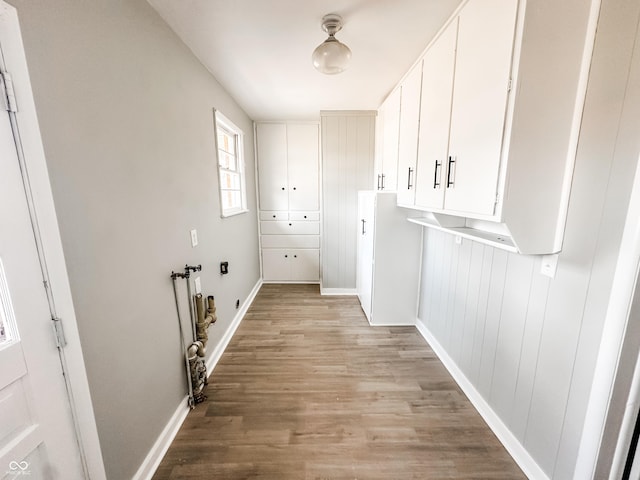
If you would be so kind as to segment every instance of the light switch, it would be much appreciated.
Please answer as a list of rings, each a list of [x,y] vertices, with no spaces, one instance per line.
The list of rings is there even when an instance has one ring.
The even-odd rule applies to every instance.
[[[542,257],[541,274],[542,274],[551,278],[554,278],[556,273],[559,254],[552,254],[550,255],[545,255]]]
[[[201,290],[201,281],[199,275],[197,278],[196,276],[194,280],[195,288],[195,293],[197,294],[202,293]]]
[[[197,230],[193,229],[194,230],[190,230],[191,241],[192,247],[196,247],[198,244]]]

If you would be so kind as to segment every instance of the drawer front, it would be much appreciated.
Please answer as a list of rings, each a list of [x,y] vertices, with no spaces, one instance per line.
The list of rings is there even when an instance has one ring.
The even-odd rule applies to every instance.
[[[280,220],[285,221],[289,219],[287,211],[260,211],[260,220],[269,221],[269,220],[273,221]]]
[[[296,221],[319,221],[319,216],[320,218],[319,212],[290,212],[289,216],[289,220]]]
[[[264,235],[319,235],[319,222],[286,221],[261,221],[261,233]]]
[[[316,235],[263,235],[261,238],[261,242],[262,248],[300,248],[307,249],[305,248],[318,249],[320,246],[320,238]]]

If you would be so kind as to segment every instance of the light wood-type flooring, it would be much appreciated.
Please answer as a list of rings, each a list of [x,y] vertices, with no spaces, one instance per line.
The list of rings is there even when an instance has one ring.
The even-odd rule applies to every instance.
[[[264,285],[210,377],[206,392],[209,400],[198,405],[188,416],[155,475],[153,480],[194,479],[342,479],[380,480],[411,479],[521,479],[526,478],[414,327],[369,327],[356,297],[320,296],[318,285]]]

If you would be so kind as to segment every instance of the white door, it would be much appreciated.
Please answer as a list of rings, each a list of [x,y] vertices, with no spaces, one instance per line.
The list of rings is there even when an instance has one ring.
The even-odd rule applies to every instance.
[[[398,153],[397,192],[398,205],[414,206],[418,139],[418,135],[420,115],[420,105],[422,74],[422,62],[419,62],[408,75],[402,84],[401,96],[400,123]]]
[[[319,279],[319,249],[292,249],[289,253],[292,267],[291,268],[291,280],[296,281],[300,281],[317,282]]]
[[[287,281],[291,279],[291,263],[289,257],[289,251],[285,249],[262,249],[263,275],[263,279],[266,281]]]
[[[277,211],[285,211],[289,209],[288,198],[287,163],[287,132],[285,124],[276,124],[262,123],[256,125],[256,135],[260,210]]]
[[[383,137],[382,144],[382,167],[380,183],[380,190],[391,191],[396,191],[398,186],[397,176],[398,172],[398,150],[400,119],[400,104],[402,87],[399,87],[390,94],[385,101],[382,107],[383,119],[382,133]]]
[[[422,90],[419,133],[415,205],[439,209],[443,209],[447,177],[450,116],[453,88],[455,54],[457,31],[457,20],[452,22],[425,54],[423,68]]]
[[[362,191],[358,193],[358,229],[359,231],[357,249],[357,270],[356,283],[357,293],[363,310],[368,320],[371,321],[372,296],[373,290],[374,246],[375,210],[375,192],[366,192]]]
[[[287,129],[288,184],[289,190],[289,209],[293,211],[312,211],[319,210],[319,126],[315,124],[288,124]]]
[[[1,109],[0,114],[0,428],[0,479],[12,479],[26,477],[36,479],[80,479],[84,477],[60,360],[53,332],[51,316],[45,292],[17,156],[8,113]]]
[[[448,168],[449,180],[445,196],[445,209],[463,213],[467,212],[485,215],[494,215],[506,109],[508,96],[517,8],[518,3],[511,0],[472,0],[463,9],[459,18],[459,23],[452,110]]]

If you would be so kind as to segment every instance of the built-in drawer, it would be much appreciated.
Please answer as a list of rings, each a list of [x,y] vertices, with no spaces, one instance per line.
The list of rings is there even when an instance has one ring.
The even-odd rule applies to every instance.
[[[320,248],[320,238],[316,235],[263,235],[261,238],[261,244],[262,248],[301,248],[305,249],[312,248]]]
[[[265,220],[263,221],[272,220],[288,220],[288,212],[286,211],[260,211],[260,220]]]
[[[289,212],[289,220],[296,221],[319,221],[320,217],[319,212]]]
[[[319,235],[319,222],[303,221],[260,221],[261,234],[266,235]]]

